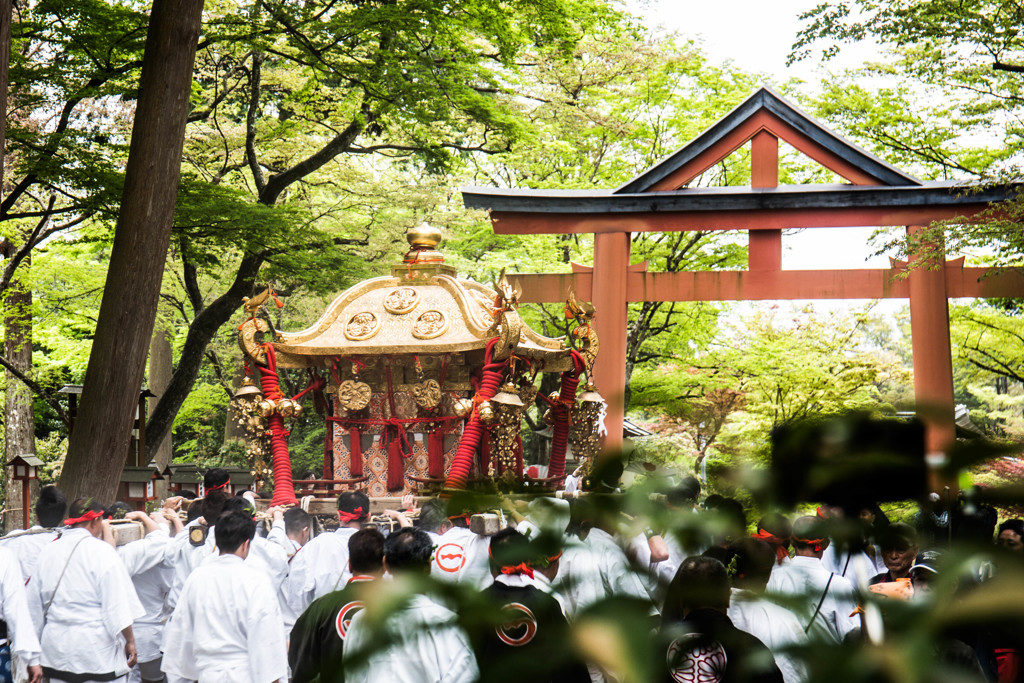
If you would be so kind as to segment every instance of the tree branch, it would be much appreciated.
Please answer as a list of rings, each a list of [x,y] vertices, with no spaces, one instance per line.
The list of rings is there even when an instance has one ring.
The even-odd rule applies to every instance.
[[[254,51],[252,55],[253,63],[250,75],[250,95],[246,121],[245,154],[258,194],[263,194],[267,184],[262,169],[259,164],[256,151],[256,123],[259,110],[259,102],[261,82],[261,67],[263,60],[263,54]]]
[[[70,429],[71,425],[70,419],[58,400],[54,399],[43,387],[20,371],[0,353],[0,365],[8,371],[16,378],[24,384],[52,408],[65,426]]]

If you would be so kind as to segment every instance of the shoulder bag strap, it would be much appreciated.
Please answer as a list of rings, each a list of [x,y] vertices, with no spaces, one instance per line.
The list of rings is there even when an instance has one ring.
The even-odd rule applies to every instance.
[[[76,543],[71,552],[63,568],[49,600],[46,605],[42,616],[44,622],[60,585],[72,558],[79,545],[90,536],[85,536]]]

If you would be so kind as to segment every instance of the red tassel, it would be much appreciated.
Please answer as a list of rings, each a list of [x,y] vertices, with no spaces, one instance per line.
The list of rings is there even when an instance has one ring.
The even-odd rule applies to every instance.
[[[363,460],[361,448],[361,435],[358,428],[353,427],[349,429],[350,441],[350,475],[354,478],[362,476],[363,472]]]
[[[428,434],[428,477],[433,478],[441,478],[444,473],[444,434],[440,429],[436,429]]]
[[[396,437],[390,439],[388,445],[388,459],[387,490],[392,491],[399,490],[404,488],[404,460],[402,450],[402,444],[400,438]]]

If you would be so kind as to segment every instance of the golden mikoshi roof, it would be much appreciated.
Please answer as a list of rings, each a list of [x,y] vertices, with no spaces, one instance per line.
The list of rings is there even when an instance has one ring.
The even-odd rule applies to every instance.
[[[304,330],[296,332],[277,331],[272,343],[281,367],[320,366],[335,357],[415,354],[426,355],[483,350],[491,339],[499,337],[494,359],[507,358],[509,354],[541,361],[546,372],[569,369],[568,351],[562,338],[546,338],[523,324],[515,309],[515,294],[504,281],[499,286],[501,293],[475,282],[458,278],[454,268],[444,264],[442,255],[434,250],[440,240],[440,230],[424,225],[409,231],[407,236],[413,247],[403,263],[392,266],[391,275],[365,280],[340,294],[317,321]],[[260,360],[246,340],[246,330],[243,324],[240,341],[247,353]]]

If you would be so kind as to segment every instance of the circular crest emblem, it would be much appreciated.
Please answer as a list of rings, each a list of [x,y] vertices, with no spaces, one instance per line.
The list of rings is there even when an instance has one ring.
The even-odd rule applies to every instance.
[[[374,313],[367,311],[363,311],[353,315],[350,319],[345,328],[345,335],[349,340],[356,341],[360,341],[370,338],[378,332],[380,328],[380,323]]]
[[[361,601],[352,601],[343,606],[337,615],[335,623],[337,634],[343,641],[347,635],[347,631],[352,619],[356,613],[365,607],[365,603]]]
[[[531,610],[521,603],[510,603],[503,606],[502,611],[505,621],[495,628],[498,638],[507,645],[514,647],[524,646],[533,640],[537,632],[537,621]]]
[[[692,643],[696,639],[701,638],[701,634],[689,634],[672,642],[667,650],[666,659],[671,679],[679,683],[718,683],[724,679],[727,665],[726,653],[718,642],[703,644]]]
[[[409,313],[417,305],[419,298],[419,294],[413,287],[401,287],[390,292],[385,298],[383,303],[385,310],[391,313],[399,315]]]
[[[435,562],[442,571],[450,573],[457,573],[463,568],[466,562],[466,558],[462,546],[454,543],[447,543],[438,548],[435,555]]]
[[[421,339],[430,339],[435,338],[443,334],[448,329],[448,321],[445,315],[441,311],[435,310],[429,310],[420,314],[413,326],[412,333],[414,337]]]

